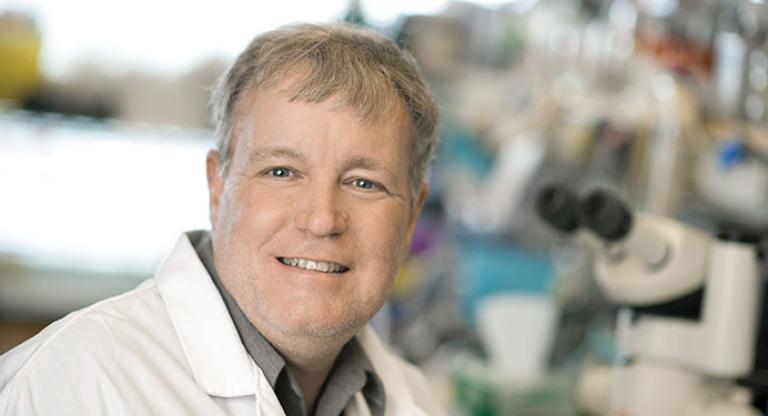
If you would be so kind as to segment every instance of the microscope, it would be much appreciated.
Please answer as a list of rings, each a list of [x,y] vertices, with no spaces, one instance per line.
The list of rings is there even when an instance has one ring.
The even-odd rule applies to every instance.
[[[631,311],[620,330],[626,363],[618,368],[593,368],[582,373],[578,388],[581,396],[594,401],[588,408],[613,416],[757,416],[761,414],[752,404],[751,390],[736,384],[736,380],[749,374],[753,371],[762,286],[758,247],[763,235],[732,227],[721,227],[716,238],[703,231],[666,217],[633,212],[617,197],[608,191],[597,189],[580,198],[566,187],[554,185],[546,188],[539,194],[536,203],[537,213],[545,222],[560,232],[586,245],[594,257],[594,276],[598,285],[610,301]]]

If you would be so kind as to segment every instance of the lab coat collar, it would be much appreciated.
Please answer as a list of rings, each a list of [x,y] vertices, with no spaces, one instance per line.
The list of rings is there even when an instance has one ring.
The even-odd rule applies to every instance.
[[[223,397],[233,397],[256,394],[257,389],[256,381],[259,370],[243,346],[233,322],[219,293],[194,249],[186,234],[182,234],[171,252],[158,269],[155,275],[160,293],[164,300],[197,384],[209,395]]]

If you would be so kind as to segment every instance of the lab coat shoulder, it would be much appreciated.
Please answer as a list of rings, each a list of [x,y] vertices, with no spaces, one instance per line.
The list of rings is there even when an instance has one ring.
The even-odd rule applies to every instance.
[[[171,401],[147,403],[146,398],[166,394],[177,396],[179,389],[190,388],[195,385],[186,361],[178,358],[184,356],[178,343],[169,342],[167,334],[175,331],[155,283],[152,278],[133,290],[72,313],[51,325],[31,339],[0,357],[0,414],[16,415],[37,414],[147,414],[161,411],[176,412],[195,409],[157,408],[158,403],[172,403]],[[178,380],[189,380],[188,386]]]

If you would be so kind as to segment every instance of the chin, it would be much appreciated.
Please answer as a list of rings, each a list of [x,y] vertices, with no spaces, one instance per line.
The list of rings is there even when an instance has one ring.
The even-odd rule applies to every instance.
[[[355,335],[368,321],[376,311],[360,311],[353,307],[348,307],[330,316],[326,313],[299,308],[286,311],[286,315],[273,317],[270,321],[274,329],[289,337],[314,338],[349,338]]]
[[[353,322],[351,320],[338,322],[334,321],[314,322],[310,320],[295,320],[291,319],[283,322],[275,322],[275,329],[287,336],[301,338],[330,338],[349,337],[354,335],[365,323]]]

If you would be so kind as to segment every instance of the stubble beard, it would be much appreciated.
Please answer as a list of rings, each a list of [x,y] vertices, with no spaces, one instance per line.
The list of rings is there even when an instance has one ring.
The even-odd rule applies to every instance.
[[[355,299],[349,300],[347,305],[340,308],[336,306],[331,307],[335,316],[328,316],[324,310],[309,310],[299,305],[286,305],[287,299],[264,299],[257,295],[253,297],[252,308],[246,315],[256,327],[264,327],[264,330],[286,338],[314,340],[334,340],[351,338],[369,321],[382,306],[387,296],[388,291],[375,298],[369,299]]]

